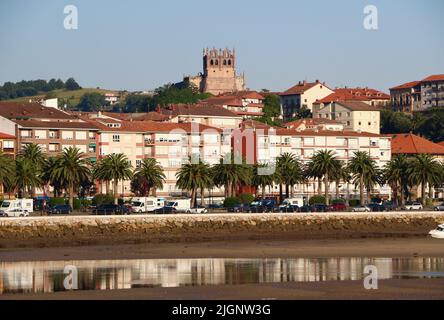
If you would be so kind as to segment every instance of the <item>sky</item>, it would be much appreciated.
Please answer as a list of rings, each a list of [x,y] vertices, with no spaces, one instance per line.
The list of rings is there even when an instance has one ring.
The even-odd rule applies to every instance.
[[[83,87],[98,87],[117,90],[151,90],[166,83],[181,81],[185,74],[193,75],[202,71],[202,51],[204,47],[236,48],[238,73],[245,72],[247,87],[257,90],[265,88],[274,91],[282,91],[302,80],[313,81],[319,78],[332,88],[342,86],[366,86],[386,91],[393,86],[444,72],[444,0],[438,0],[271,0],[226,0],[222,1],[202,0],[139,0],[0,0],[0,84],[10,81],[74,77]],[[65,5],[75,5],[78,11],[78,30],[64,29]],[[363,9],[368,5],[375,5],[378,15],[377,30],[366,30],[363,23],[366,16]]]

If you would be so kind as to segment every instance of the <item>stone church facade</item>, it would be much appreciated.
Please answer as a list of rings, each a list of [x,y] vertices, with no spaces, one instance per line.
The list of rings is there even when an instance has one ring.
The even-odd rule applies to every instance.
[[[218,50],[214,48],[210,50],[208,48],[203,50],[203,72],[196,76],[188,76],[184,77],[184,81],[194,84],[202,92],[207,92],[216,95],[238,91],[242,91],[246,89],[244,74],[238,75],[237,76],[235,66],[236,60],[236,56],[234,48],[232,51],[227,48],[224,50],[220,49]]]

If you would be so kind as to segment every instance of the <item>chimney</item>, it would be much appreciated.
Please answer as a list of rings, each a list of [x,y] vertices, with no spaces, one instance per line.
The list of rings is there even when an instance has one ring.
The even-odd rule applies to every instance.
[[[317,79],[316,82],[317,84],[321,82]]]

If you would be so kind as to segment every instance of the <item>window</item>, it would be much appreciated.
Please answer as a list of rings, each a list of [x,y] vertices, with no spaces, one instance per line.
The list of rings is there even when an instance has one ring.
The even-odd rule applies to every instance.
[[[368,126],[371,126],[371,122],[368,122]]]
[[[350,126],[351,125],[350,121],[347,121],[347,126]]]
[[[120,142],[120,135],[113,135],[112,137],[112,141],[115,142]]]
[[[6,149],[10,149],[14,148],[14,141],[9,141],[7,140],[3,142],[3,148]]]
[[[360,127],[362,123],[360,122],[358,124]]]
[[[141,166],[142,160],[136,160],[136,167],[139,168]]]

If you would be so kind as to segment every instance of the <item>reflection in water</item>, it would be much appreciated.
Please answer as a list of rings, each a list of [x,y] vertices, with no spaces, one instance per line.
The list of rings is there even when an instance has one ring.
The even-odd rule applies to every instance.
[[[282,282],[302,282],[325,281],[359,280],[364,277],[363,270],[366,265],[376,265],[379,279],[402,278],[419,278],[444,277],[444,258],[327,258],[307,259],[303,258],[287,259],[160,259],[126,260],[35,261],[29,262],[0,262],[0,294],[5,293],[27,292],[31,293],[63,291],[64,267],[68,265],[76,266],[78,273],[78,290],[102,290],[127,289],[141,287],[168,287]]]

